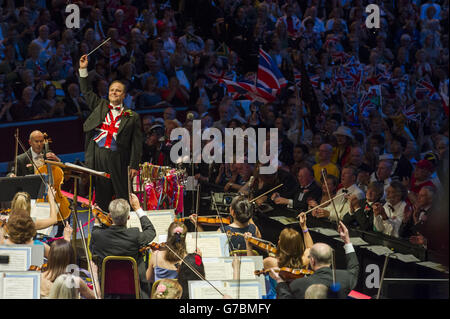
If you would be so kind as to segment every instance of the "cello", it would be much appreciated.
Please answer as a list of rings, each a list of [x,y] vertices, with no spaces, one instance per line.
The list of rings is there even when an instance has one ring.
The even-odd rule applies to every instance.
[[[59,208],[58,221],[66,220],[71,214],[70,204],[67,198],[61,194],[61,185],[64,180],[64,172],[60,167],[48,164],[38,167],[36,174],[48,174],[49,178],[49,184],[52,185],[55,190],[54,198]],[[44,155],[50,151],[48,146],[51,141],[46,133],[44,133]],[[42,202],[46,199],[39,199],[38,202]]]

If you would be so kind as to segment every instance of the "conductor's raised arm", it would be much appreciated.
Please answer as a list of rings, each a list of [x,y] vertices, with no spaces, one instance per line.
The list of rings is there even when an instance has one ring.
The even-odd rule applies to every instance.
[[[79,78],[80,88],[81,92],[86,100],[88,106],[91,111],[98,105],[101,99],[98,95],[93,92],[92,87],[87,79],[88,75],[88,55],[82,55],[79,61]]]

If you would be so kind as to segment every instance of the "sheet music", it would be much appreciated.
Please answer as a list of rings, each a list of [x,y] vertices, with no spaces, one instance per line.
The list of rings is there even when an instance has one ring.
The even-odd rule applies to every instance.
[[[9,264],[0,264],[0,271],[27,271],[31,264],[31,247],[16,247],[0,246],[0,255],[4,255],[9,256]]]
[[[280,216],[271,216],[269,218],[279,222],[284,225],[295,224],[299,222],[298,220],[292,217]]]
[[[32,199],[31,202],[31,207],[30,216],[34,219],[32,220],[46,219],[50,217],[50,204],[47,202],[39,202],[39,203]],[[43,229],[37,230],[38,233],[50,236],[51,233],[53,229],[53,225],[47,228]]]
[[[351,243],[355,246],[362,246],[370,244],[362,239],[363,238],[357,237],[350,237],[350,239]],[[333,238],[336,240],[343,242],[343,241],[340,237],[338,238]]]
[[[436,263],[429,261],[426,261],[417,263],[419,265],[433,269],[438,270],[438,271],[448,273],[448,267],[447,269],[444,265]]]
[[[205,273],[205,278],[208,280],[232,280],[233,278],[233,271],[231,263],[219,262],[205,262],[205,259],[203,259],[204,263]]]
[[[126,227],[129,228],[138,228],[140,232],[142,232],[142,228],[140,220],[138,216],[135,211],[130,211],[129,215],[130,217],[127,222]]]
[[[165,234],[167,234],[168,229],[171,223],[173,222],[174,218],[174,211],[172,210],[168,210],[164,211],[146,211],[147,215],[154,227],[156,232],[156,235],[154,241],[160,243],[158,240],[160,235]]]
[[[94,170],[84,167],[73,164],[73,163],[66,162],[63,164],[70,168],[73,168],[80,171],[88,173],[94,175],[100,176],[104,176],[107,174],[104,172],[102,172]]]
[[[222,294],[230,295],[234,299],[256,299],[261,299],[259,283],[258,281],[250,280],[246,280],[241,282],[235,281],[210,281],[210,283],[216,287]],[[190,299],[222,299],[223,297],[219,292],[206,282],[202,281],[189,281],[189,285]]]
[[[420,260],[413,255],[411,254],[405,254],[397,253],[391,256],[396,256],[393,258],[397,258],[397,259],[402,261],[406,263],[415,262],[419,262]]]
[[[26,272],[22,273],[18,273],[4,273],[1,280],[2,281],[1,288],[2,299],[40,299],[40,272]]]
[[[327,228],[316,227],[314,228],[309,228],[310,231],[314,231],[324,235],[332,237],[335,236],[339,236],[339,233],[335,230]]]
[[[222,257],[223,253],[221,245],[221,241],[219,237],[201,238],[200,235],[197,239],[197,246],[200,250],[202,254],[202,257],[218,257],[218,256]],[[191,236],[186,236],[186,247],[188,253],[194,253],[196,246],[196,238]],[[192,234],[191,232],[187,234]]]
[[[387,247],[378,245],[372,245],[374,246],[369,246],[363,247],[376,254],[380,256],[381,255],[387,255],[393,253],[393,251]]]

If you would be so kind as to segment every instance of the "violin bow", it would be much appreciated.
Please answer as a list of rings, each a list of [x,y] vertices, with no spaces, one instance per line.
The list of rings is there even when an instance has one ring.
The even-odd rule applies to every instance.
[[[200,183],[198,183],[197,186],[197,190],[196,207],[196,222],[195,226],[196,236],[196,242],[195,240],[196,246],[196,250],[197,252],[198,234],[198,213],[199,199]]]
[[[193,272],[202,280],[205,281],[212,287],[223,297],[224,295],[221,291],[216,288],[211,282],[204,277],[193,267],[177,254],[170,246],[166,244],[164,247],[168,248],[179,260],[183,263]]]
[[[222,230],[226,235],[229,246],[229,249],[232,249],[233,252],[235,250],[233,245],[230,239],[230,237],[226,231],[225,233],[225,229],[223,224],[222,219],[219,213],[216,202],[214,196],[214,194],[211,190],[211,199],[213,203],[214,207],[215,210],[220,222]]]
[[[84,230],[82,226],[81,222],[79,218],[76,219],[76,220],[78,224],[77,226],[80,230],[80,232],[82,239],[83,246],[87,261],[88,269],[89,272],[91,276],[93,285],[93,288],[96,299],[99,299],[97,291],[97,288],[94,276],[92,271],[91,264],[92,259],[90,259],[87,246],[86,243],[86,239],[84,234]]]
[[[277,189],[283,186],[284,184],[282,183],[266,192],[258,196],[251,200],[250,201],[251,203],[254,202],[260,198]]]
[[[31,163],[43,182],[47,187],[47,190],[51,192],[52,192],[53,198],[56,198],[55,194],[49,184],[49,183],[46,182],[42,175],[42,174],[37,167],[37,166],[34,162],[30,156],[27,152],[25,148],[20,140],[18,136],[17,135],[17,139],[16,139],[21,148],[26,155],[28,159]],[[64,225],[64,228],[67,224],[68,223],[64,220],[59,207],[56,203],[56,206],[58,210],[57,211]]]
[[[15,158],[14,173],[17,177],[17,168],[18,152],[18,144],[19,132],[19,128],[16,128],[15,137],[16,141],[15,142]]]
[[[322,169],[321,172],[324,182],[326,187],[327,193],[330,199],[334,210],[336,215],[337,221],[336,220],[337,226],[339,229],[339,221],[340,223],[339,215],[336,208],[333,198],[330,193],[327,181],[327,174],[325,169]]]
[[[335,255],[335,251],[336,250],[332,249],[332,274],[333,286],[337,285],[336,284],[336,268]]]
[[[383,267],[381,278],[379,285],[378,291],[377,294],[376,299],[380,299],[382,286],[384,281],[385,274],[387,267],[388,262],[391,255],[394,254],[393,252],[386,255]]]

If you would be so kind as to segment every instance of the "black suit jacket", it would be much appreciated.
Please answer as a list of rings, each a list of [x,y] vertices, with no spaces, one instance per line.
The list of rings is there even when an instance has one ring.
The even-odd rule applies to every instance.
[[[145,285],[148,285],[148,281],[145,278],[146,269],[143,256],[139,251],[139,248],[151,242],[156,237],[156,232],[151,222],[146,215],[140,218],[142,232],[140,232],[138,228],[127,228],[124,226],[119,226],[113,225],[107,228],[97,226],[93,226],[90,248],[93,255],[97,255],[99,258],[99,270],[104,258],[108,256],[129,256],[135,259],[138,265],[138,270],[140,278],[142,291],[146,289]]]
[[[23,153],[17,156],[17,172],[16,176],[21,176],[30,175],[34,174],[34,168],[31,162],[30,162],[29,158],[32,158],[31,148],[25,153]],[[9,176],[14,173],[14,171],[15,161],[13,161],[9,163],[8,176]]]
[[[34,167],[29,158],[32,158],[32,155],[31,148],[29,148],[26,153],[23,153],[17,156],[17,175],[15,176],[20,176],[33,175],[34,173]],[[14,169],[15,161],[11,161],[9,164],[9,167],[7,176],[9,176],[14,173]],[[49,152],[53,152],[50,149]]]
[[[356,227],[364,231],[373,231],[373,222],[374,216],[372,207],[368,206],[367,202],[365,202],[363,206],[359,209],[354,212],[351,216],[350,213],[345,214],[343,218],[344,224],[351,227]],[[366,210],[366,205],[367,205],[367,209]]]
[[[126,108],[124,112],[130,115],[124,115],[121,120],[116,139],[117,149],[127,161],[124,165],[128,165],[133,169],[139,169],[139,165],[142,155],[143,136],[142,131],[140,118],[137,113]],[[95,135],[97,127],[102,124],[109,110],[109,101],[101,98],[93,92],[87,78],[79,77],[80,88],[89,108],[92,112],[83,124],[83,129],[86,133],[85,148],[85,161],[88,167],[95,169],[94,164],[94,150],[95,142],[92,140]]]
[[[285,282],[281,282],[276,286],[277,296],[278,299],[304,299],[307,288],[314,284],[322,284],[329,287],[333,284],[332,269],[329,267],[323,267],[314,272],[314,274],[310,276],[297,279],[291,282],[289,285]],[[340,289],[337,296],[339,298],[345,299],[349,292],[356,286],[359,273],[359,263],[355,252],[346,254],[347,270],[336,270],[336,282],[340,283]]]
[[[293,208],[296,210],[303,211],[307,211],[308,209],[308,205],[307,201],[311,199],[315,200],[319,204],[322,196],[322,190],[320,186],[314,181],[313,181],[310,186],[305,189],[298,188],[294,195],[293,200]],[[305,193],[300,201],[299,197],[301,193]]]

